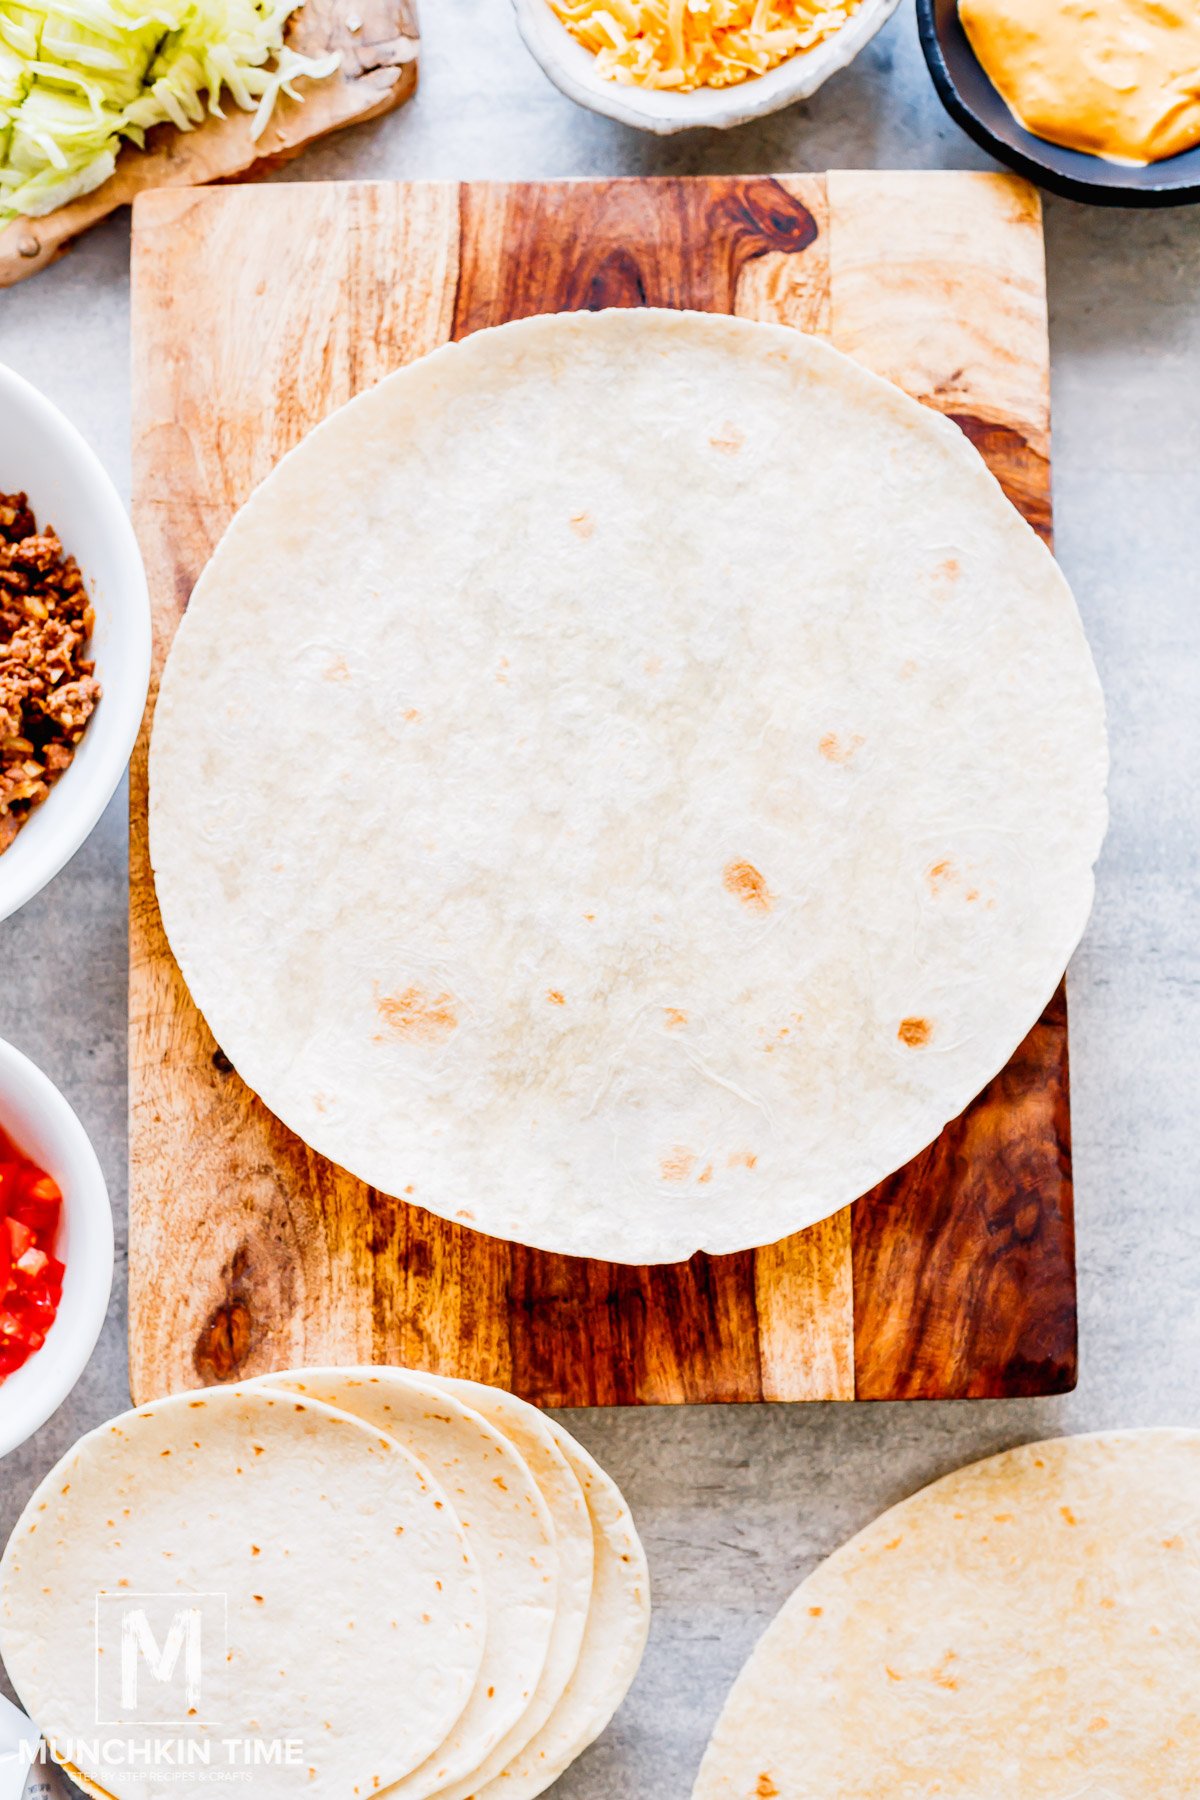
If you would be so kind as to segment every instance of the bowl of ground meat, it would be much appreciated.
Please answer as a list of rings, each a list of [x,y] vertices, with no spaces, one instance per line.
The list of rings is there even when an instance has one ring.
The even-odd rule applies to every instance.
[[[98,459],[68,420],[25,379],[0,364],[0,921],[22,906],[62,868],[92,831],[123,776],[139,727],[148,687],[151,639],[147,586],[137,543],[120,497]]]

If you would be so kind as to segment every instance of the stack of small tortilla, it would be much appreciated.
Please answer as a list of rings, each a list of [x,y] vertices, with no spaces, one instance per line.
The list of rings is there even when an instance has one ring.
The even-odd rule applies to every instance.
[[[146,1765],[126,1767],[104,1745],[162,1739],[187,1744],[197,1780],[226,1780],[245,1760],[229,1743],[302,1743],[302,1752],[252,1767],[249,1788],[261,1796],[383,1794],[411,1800],[533,1800],[606,1726],[635,1676],[649,1623],[646,1561],[622,1495],[589,1455],[556,1423],[503,1390],[389,1368],[302,1370],[164,1400],[129,1413],[83,1438],[34,1493],[0,1563],[0,1652],[23,1703],[87,1792],[122,1800],[145,1791]],[[114,1718],[103,1656],[125,1653],[98,1622],[128,1597],[152,1630],[175,1598],[194,1597],[205,1622],[198,1702],[182,1722],[168,1682],[155,1717],[145,1701]]]
[[[944,1800],[1157,1800],[1196,1793],[1200,1756],[1200,1432],[1150,1428],[1030,1444],[957,1471],[889,1510],[822,1564],[794,1593],[752,1654],[729,1696],[700,1770],[693,1800],[863,1800],[936,1794]]]

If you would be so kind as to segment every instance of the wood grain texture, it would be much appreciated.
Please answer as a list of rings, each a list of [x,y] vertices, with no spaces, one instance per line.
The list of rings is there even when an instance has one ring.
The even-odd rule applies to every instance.
[[[1044,253],[1039,195],[1019,177],[995,175],[984,185],[958,172],[836,172],[829,176],[830,202],[838,217],[832,257],[830,335],[837,346],[926,403],[955,419],[984,455],[1009,497],[1043,536],[1050,536],[1049,389]]]
[[[143,191],[171,186],[188,187],[249,177],[286,162],[322,136],[386,113],[406,100],[416,88],[418,38],[416,0],[307,0],[286,29],[286,42],[303,54],[322,55],[335,50],[343,59],[336,74],[317,82],[300,79],[301,102],[282,95],[261,138],[252,138],[252,115],[227,104],[225,118],[209,117],[198,131],[184,133],[167,124],[153,129],[143,152],[131,147],[121,153],[114,174],[101,187],[39,219],[18,219],[0,227],[0,289],[28,278],[60,257],[76,237]]]
[[[1074,1303],[1065,1016],[1059,999],[1011,1065],[930,1151],[850,1210],[766,1250],[645,1270],[556,1257],[496,1242],[366,1188],[298,1143],[242,1085],[191,1004],[163,937],[146,854],[144,736],[131,787],[131,1374],[136,1398],[303,1361],[391,1360],[502,1383],[545,1405],[1030,1392],[1067,1386],[1074,1373]],[[384,373],[441,342],[506,319],[566,308],[654,304],[736,312],[820,332],[966,423],[1012,493],[1044,529],[1049,523],[1046,344],[1039,216],[1030,191],[1004,177],[838,175],[496,185],[312,186],[144,195],[134,210],[135,513],[155,598],[155,680],[194,581],[235,507],[313,423]]]

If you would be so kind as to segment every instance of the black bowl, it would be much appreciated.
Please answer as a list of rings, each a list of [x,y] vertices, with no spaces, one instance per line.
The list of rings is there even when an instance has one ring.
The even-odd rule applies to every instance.
[[[1051,144],[1029,133],[1017,121],[977,60],[959,19],[957,0],[916,0],[921,45],[938,95],[949,114],[987,152],[1039,185],[1074,200],[1096,204],[1137,207],[1167,206],[1200,202],[1200,146],[1150,165],[1132,167],[1108,162],[1103,158]]]

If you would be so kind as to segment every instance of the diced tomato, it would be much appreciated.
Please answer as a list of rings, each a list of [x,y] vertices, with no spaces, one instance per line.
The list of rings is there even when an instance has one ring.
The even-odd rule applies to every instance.
[[[9,1218],[24,1224],[40,1237],[53,1235],[57,1229],[61,1204],[59,1200],[39,1200],[22,1196],[12,1202],[9,1212]]]
[[[35,1244],[35,1232],[27,1225],[12,1217],[5,1219],[6,1231],[12,1262],[16,1262]]]
[[[53,1254],[61,1214],[62,1194],[54,1180],[16,1150],[0,1130],[0,1381],[20,1366],[43,1345],[61,1302],[65,1266]]]

